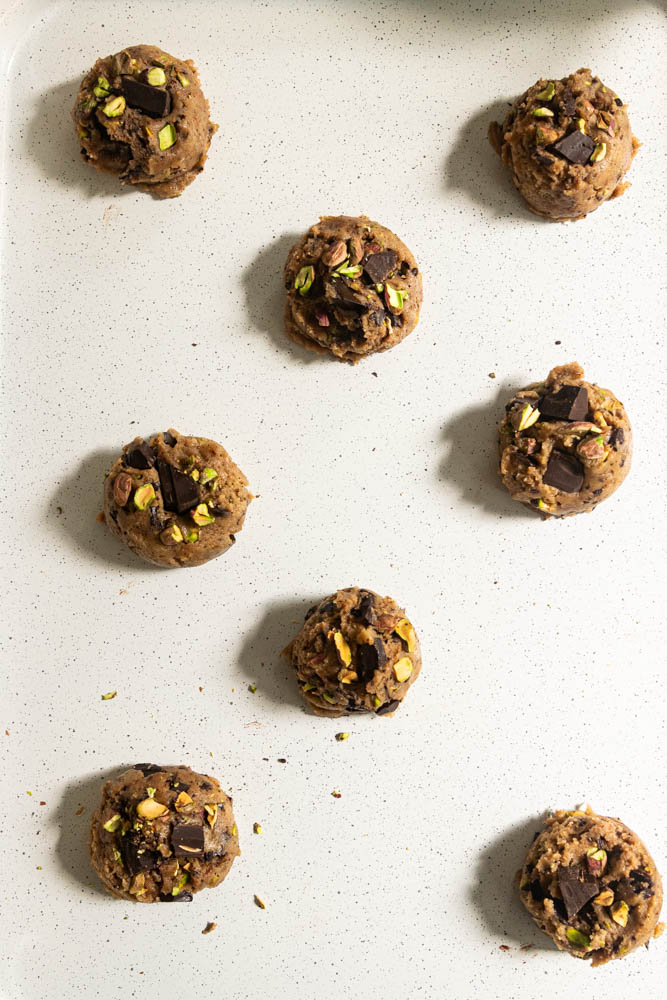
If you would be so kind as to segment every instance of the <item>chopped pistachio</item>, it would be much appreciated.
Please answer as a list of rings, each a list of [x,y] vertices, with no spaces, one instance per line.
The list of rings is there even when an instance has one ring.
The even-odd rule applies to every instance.
[[[628,921],[629,911],[628,905],[625,901],[621,900],[611,909],[611,914],[613,921],[622,927],[626,927]]]
[[[406,656],[398,660],[393,667],[394,674],[398,682],[404,682],[408,680],[413,671],[413,665],[410,657]]]
[[[200,473],[198,469],[193,469],[190,474],[190,477],[197,483],[200,479]]]
[[[580,131],[585,134],[585,120],[582,118],[577,118],[576,121],[576,125],[579,131]]]
[[[135,506],[138,510],[145,510],[147,507],[156,497],[155,489],[151,483],[148,483],[136,489],[133,498]]]
[[[103,113],[109,118],[119,117],[124,113],[126,105],[125,98],[121,95],[112,99],[103,106],[102,109]]]
[[[335,700],[331,695],[326,692],[322,692],[322,698],[329,703],[334,704]]]
[[[334,274],[353,279],[358,277],[362,272],[363,268],[359,265],[350,265],[348,257],[343,264],[334,271]]]
[[[596,145],[594,150],[590,157],[589,162],[594,163],[598,162],[605,158],[607,150],[606,142],[601,142]]]
[[[146,791],[149,798],[154,798],[154,797],[156,793],[156,788],[152,787],[147,787]]]
[[[167,123],[158,133],[158,141],[160,150],[164,151],[172,147],[176,142],[176,130],[172,123]]]
[[[266,908],[266,905],[262,898],[257,895],[254,895],[254,901],[256,906],[263,910],[267,909]]]
[[[307,692],[314,689],[314,685],[308,682],[307,683],[303,685],[302,690],[303,692]]]
[[[113,854],[114,860],[118,862],[121,861],[121,856],[120,851],[114,848],[113,850]]]
[[[250,684],[248,685],[248,689],[252,694],[256,693],[258,687],[254,684]]]
[[[117,693],[117,691],[111,691],[101,696],[101,700],[110,700],[116,697]]]
[[[581,948],[588,949],[590,946],[590,938],[574,927],[568,927],[566,930],[566,935],[569,941],[574,945]]]
[[[263,832],[262,826],[258,823],[256,821],[253,825],[253,832],[256,834],[262,834]]]
[[[185,791],[180,791],[174,803],[174,807],[178,810],[185,808],[187,806],[192,804],[193,800],[191,796]]]
[[[177,71],[176,75],[179,81],[183,87],[188,87],[190,84],[188,77],[181,73]]]
[[[337,676],[337,678],[341,683],[345,684],[349,684],[354,681],[358,680],[358,674],[353,670],[346,668],[341,668]]]
[[[315,278],[314,266],[305,266],[301,268],[296,276],[294,283],[294,287],[302,297],[307,294],[311,287]]]
[[[352,655],[350,647],[340,631],[333,632],[333,642],[341,665],[345,667],[350,667]]]
[[[216,803],[206,803],[204,807],[207,814],[207,822],[212,829],[216,823],[218,815],[218,808]]]
[[[185,535],[183,540],[187,543],[196,543],[199,539],[199,531],[196,529],[190,529]]]
[[[215,519],[210,513],[207,503],[200,503],[191,514],[192,519],[197,526],[204,526],[213,523]]]
[[[218,474],[215,469],[209,467],[205,467],[202,471],[200,475],[200,483],[203,485],[214,480],[214,479],[218,478]]]
[[[166,77],[164,69],[160,67],[153,67],[146,73],[146,80],[151,86],[160,87],[166,85]]]
[[[554,84],[551,80],[547,85],[544,90],[535,95],[537,99],[546,101],[550,101],[554,96],[555,92],[555,88]]]
[[[179,543],[184,540],[182,531],[178,524],[173,523],[161,532],[160,537],[164,544],[171,545]]]
[[[408,293],[403,289],[399,289],[394,287],[387,282],[385,285],[385,300],[390,311],[396,314],[402,312],[404,306],[404,302],[408,297]]]
[[[546,510],[549,508],[548,507],[544,500],[540,499],[539,499],[537,503],[537,505],[538,509],[542,510]]]
[[[173,896],[178,896],[187,882],[189,877],[187,873],[184,873],[181,877],[177,883],[172,887],[171,894]]]
[[[116,814],[103,824],[104,831],[105,830],[108,832],[114,832],[119,829],[122,821],[120,814]]]
[[[532,115],[539,118],[549,118],[554,117],[554,113],[551,109],[544,107],[539,107],[532,110]]]
[[[168,807],[160,803],[153,798],[147,797],[139,802],[136,807],[137,815],[145,819],[154,819],[168,812]]]
[[[384,285],[383,283],[379,283],[375,285],[375,290],[378,294],[382,294],[384,291]]]
[[[110,95],[110,85],[108,80],[104,76],[99,76],[97,84],[93,90],[94,95],[101,99]]]
[[[79,138],[84,139],[89,137],[89,131],[83,128],[79,128]]]
[[[399,620],[394,630],[406,644],[408,652],[414,652],[416,645],[416,634],[414,628],[407,618]]]
[[[374,706],[375,708],[379,707],[382,703],[381,698],[380,700],[379,696],[375,695],[374,700]]]
[[[349,738],[350,734],[349,732],[340,732],[335,735],[335,740],[340,742],[345,741]]]
[[[522,431],[534,425],[540,419],[540,413],[539,409],[533,407],[529,404],[526,404],[522,409],[520,419],[517,428],[518,431]]]
[[[231,831],[233,836],[237,836],[237,826],[238,825],[234,824]]]
[[[614,900],[614,892],[610,889],[605,889],[597,895],[592,901],[595,904],[602,906],[608,906],[612,904]]]

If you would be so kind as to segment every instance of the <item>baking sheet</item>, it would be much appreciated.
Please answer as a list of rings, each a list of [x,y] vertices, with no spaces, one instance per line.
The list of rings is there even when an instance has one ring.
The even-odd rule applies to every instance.
[[[664,7],[643,2],[451,3],[413,2],[155,3],[22,2],[10,9],[3,29],[2,321],[6,378],[4,470],[7,667],[0,746],[6,756],[2,829],[3,998],[175,996],[197,991],[236,1000],[342,998],[662,998],[667,969],[665,943],[596,971],[561,954],[534,928],[513,894],[512,877],[545,809],[587,801],[633,826],[667,870],[664,638],[664,322],[665,146],[661,91],[666,51]],[[87,828],[103,779],[135,761],[153,759],[208,770],[232,790],[243,852],[223,886],[180,908],[131,906],[105,895],[88,865]],[[397,349],[350,369],[307,354],[283,338],[280,270],[290,241],[322,213],[366,213],[392,228],[412,248],[424,272],[425,305],[418,329]],[[196,60],[219,130],[204,174],[176,202],[159,202],[98,175],[79,161],[69,116],[78,81],[96,57],[141,41]],[[641,147],[628,194],[581,223],[553,226],[527,213],[485,140],[486,124],[538,76],[562,76],[587,64],[627,100]],[[627,404],[637,440],[632,474],[618,494],[592,515],[545,524],[510,503],[495,480],[495,423],[509,392],[574,358]],[[97,523],[102,477],[123,442],[168,426],[221,440],[248,476],[256,498],[233,551],[199,570],[169,573],[146,568]],[[423,642],[424,670],[396,718],[335,721],[305,715],[280,652],[313,599],[354,582],[392,595],[407,608]]]

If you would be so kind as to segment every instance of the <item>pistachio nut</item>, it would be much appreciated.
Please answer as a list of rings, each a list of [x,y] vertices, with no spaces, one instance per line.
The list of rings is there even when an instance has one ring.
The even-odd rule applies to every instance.
[[[151,797],[147,797],[139,802],[136,807],[137,815],[145,819],[154,819],[168,812],[168,807],[160,803]]]
[[[138,487],[135,491],[133,500],[136,508],[139,510],[145,510],[152,501],[156,499],[155,489],[151,483]]]
[[[125,97],[121,95],[111,99],[104,106],[103,104],[102,110],[106,117],[111,118],[119,117],[124,113],[126,106]]]
[[[294,288],[298,291],[301,296],[306,296],[311,287],[315,278],[315,273],[313,265],[308,265],[301,268],[296,276],[294,283]]]
[[[351,663],[351,649],[340,631],[333,632],[333,642],[339,661],[343,667],[349,667]]]
[[[402,618],[396,625],[394,630],[406,645],[408,652],[414,652],[416,645],[416,634],[414,628],[407,618]]]
[[[164,69],[161,67],[153,67],[146,73],[146,79],[149,85],[156,87],[160,87],[166,85],[166,77]]]
[[[158,141],[160,150],[164,151],[172,147],[176,142],[176,131],[174,125],[168,122],[158,133]]]
[[[413,664],[410,657],[406,656],[398,660],[393,666],[393,671],[397,681],[404,682],[408,680],[413,671]]]

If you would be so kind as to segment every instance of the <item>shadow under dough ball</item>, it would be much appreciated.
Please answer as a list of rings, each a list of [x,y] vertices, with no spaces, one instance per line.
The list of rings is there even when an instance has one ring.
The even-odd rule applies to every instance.
[[[539,80],[520,97],[508,113],[503,124],[491,122],[488,139],[511,171],[514,183],[533,212],[555,221],[581,219],[606,201],[621,195],[629,185],[623,179],[639,146],[632,133],[625,104],[588,69],[583,68],[560,80]]]
[[[173,568],[200,565],[227,551],[235,542],[235,534],[241,530],[252,494],[247,490],[247,480],[222,446],[206,438],[184,436],[173,429],[156,435],[148,443],[139,437],[126,446],[106,477],[104,488],[104,519],[111,532],[142,558],[156,565]]]
[[[83,158],[99,170],[118,176],[121,183],[134,185],[162,198],[177,197],[203,169],[212,136],[218,127],[210,121],[208,103],[200,87],[198,73],[191,60],[178,60],[154,45],[130,46],[114,55],[99,59],[82,81],[72,112]]]
[[[317,714],[335,717],[348,713],[369,712],[379,715],[391,715],[398,707],[421,670],[421,652],[416,632],[404,612],[392,599],[361,588],[353,587],[337,591],[309,610],[301,630],[285,651],[296,671],[301,692],[309,705]]]
[[[539,928],[553,939],[558,948],[578,958],[587,959],[595,966],[623,957],[654,937],[662,903],[662,883],[653,861],[642,841],[618,819],[597,815],[589,807],[584,811],[558,811],[547,820],[545,828],[534,840],[520,874],[520,897]]]
[[[196,773],[186,766],[165,767],[151,764],[137,764],[103,786],[101,802],[91,818],[90,853],[93,868],[112,895],[135,902],[191,902],[193,893],[216,886],[223,881],[240,852],[231,799],[214,778]]]
[[[289,252],[284,272],[287,295],[285,330],[290,338],[313,350],[330,354],[339,361],[354,363],[369,355],[390,349],[410,334],[417,324],[422,300],[422,278],[413,254],[391,231],[366,217],[321,217]]]
[[[591,511],[618,488],[630,471],[632,448],[632,432],[625,408],[610,391],[583,380],[583,369],[576,363],[553,368],[544,382],[531,384],[517,393],[506,406],[499,433],[500,475],[512,498],[546,515],[567,516]]]

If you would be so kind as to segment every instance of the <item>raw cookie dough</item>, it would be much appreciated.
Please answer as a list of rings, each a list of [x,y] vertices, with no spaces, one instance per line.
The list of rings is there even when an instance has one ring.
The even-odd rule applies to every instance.
[[[411,333],[418,321],[422,298],[422,278],[412,253],[392,232],[365,216],[357,217],[321,217],[289,252],[284,273],[287,296],[285,326],[288,336],[307,347],[324,353],[329,352],[338,360],[355,363],[365,356],[392,348]]]
[[[508,113],[502,126],[494,122],[489,126],[489,138],[492,145],[512,172],[513,181],[533,212],[553,220],[562,221],[582,218],[605,201],[621,195],[629,185],[623,179],[639,146],[631,130],[625,104],[588,69],[583,68],[561,80],[538,80],[514,105]]]
[[[369,590],[353,587],[337,591],[309,610],[301,630],[285,651],[296,670],[301,692],[310,706],[317,714],[335,717],[350,712],[372,712],[378,715],[393,714],[418,676],[421,666],[420,646],[415,630],[400,607],[390,597],[382,597]]]
[[[192,893],[220,884],[226,876],[239,852],[237,830],[232,810],[232,801],[215,778],[195,773],[187,766],[164,767],[150,764],[138,764],[103,785],[101,802],[91,819],[90,852],[93,867],[109,891],[116,897],[143,903],[192,901]]]
[[[566,516],[592,510],[618,488],[631,468],[632,432],[624,407],[611,392],[583,380],[583,369],[576,363],[553,368],[544,382],[531,384],[518,392],[508,404],[500,428],[500,475],[512,498],[547,515]]]
[[[547,820],[545,828],[534,840],[520,874],[520,893],[522,901],[540,929],[553,938],[556,946],[578,958],[590,959],[593,967],[621,957],[650,940],[655,931],[662,903],[662,883],[654,863],[641,840],[618,819],[596,815],[589,807],[584,811],[558,811]]]
[[[154,45],[136,45],[97,61],[82,81],[73,111],[74,120],[83,158],[99,170],[118,176],[121,182],[131,184],[165,198],[178,196],[203,169],[212,136],[218,127],[209,120],[209,105],[200,87],[198,73],[191,60],[178,60]]]
[[[221,445],[206,438],[184,436],[172,428],[166,432],[155,435],[148,445],[141,437],[126,445],[104,482],[104,519],[110,530],[138,555],[156,565],[168,567],[187,567],[200,565],[223,553],[235,543],[235,534],[242,529],[247,508],[252,496],[246,488],[248,481]]]

